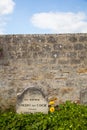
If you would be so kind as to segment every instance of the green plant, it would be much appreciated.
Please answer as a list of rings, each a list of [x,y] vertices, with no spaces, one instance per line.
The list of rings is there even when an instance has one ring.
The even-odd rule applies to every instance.
[[[43,114],[44,113],[27,114],[18,114],[14,112],[5,112],[0,114],[0,130],[87,130],[87,106],[82,105],[69,102],[68,100],[66,103],[62,104],[59,105],[53,113]]]

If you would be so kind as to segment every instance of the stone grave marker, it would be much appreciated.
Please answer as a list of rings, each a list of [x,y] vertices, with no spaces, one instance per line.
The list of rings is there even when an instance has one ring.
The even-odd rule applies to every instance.
[[[87,89],[85,89],[80,92],[80,96],[81,104],[83,104],[87,105]]]
[[[22,93],[18,93],[17,96],[17,97],[16,112],[19,113],[30,113],[41,112],[45,114],[49,113],[48,112],[48,101],[45,94],[41,91],[41,89],[34,87],[28,87],[30,88],[26,88]]]

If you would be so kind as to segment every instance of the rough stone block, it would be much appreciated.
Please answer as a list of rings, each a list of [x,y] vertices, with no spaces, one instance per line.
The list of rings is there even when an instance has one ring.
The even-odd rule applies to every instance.
[[[80,64],[81,60],[79,59],[71,59],[71,63],[70,61],[71,65],[74,64]]]
[[[77,42],[77,38],[73,36],[69,38],[69,41],[72,42]]]
[[[83,44],[75,44],[74,47],[75,50],[82,50],[84,48]]]
[[[80,95],[80,97],[81,103],[87,105],[87,89],[83,89],[85,90],[81,90]]]
[[[50,36],[47,38],[47,42],[50,43],[56,43],[57,42],[55,38],[56,37]]]
[[[87,41],[87,36],[80,36],[79,41],[82,42]]]

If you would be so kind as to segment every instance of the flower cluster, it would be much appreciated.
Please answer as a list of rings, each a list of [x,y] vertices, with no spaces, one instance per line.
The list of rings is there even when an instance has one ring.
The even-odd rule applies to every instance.
[[[55,107],[53,106],[55,106],[55,102],[57,99],[58,98],[53,98],[51,99],[50,99],[49,103],[50,109],[49,109],[51,113],[55,111]]]

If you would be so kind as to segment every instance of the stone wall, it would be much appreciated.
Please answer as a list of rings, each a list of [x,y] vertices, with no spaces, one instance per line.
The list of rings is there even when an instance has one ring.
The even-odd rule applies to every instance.
[[[16,104],[17,91],[21,91],[24,88],[34,86],[34,87],[38,87],[45,91],[48,97],[48,99],[53,96],[58,98],[58,104],[67,100],[78,101],[80,102],[80,92],[86,88],[87,88],[87,34],[57,34],[49,35],[51,34],[48,35],[0,35],[0,107],[4,109],[8,108],[11,105],[15,106]]]

